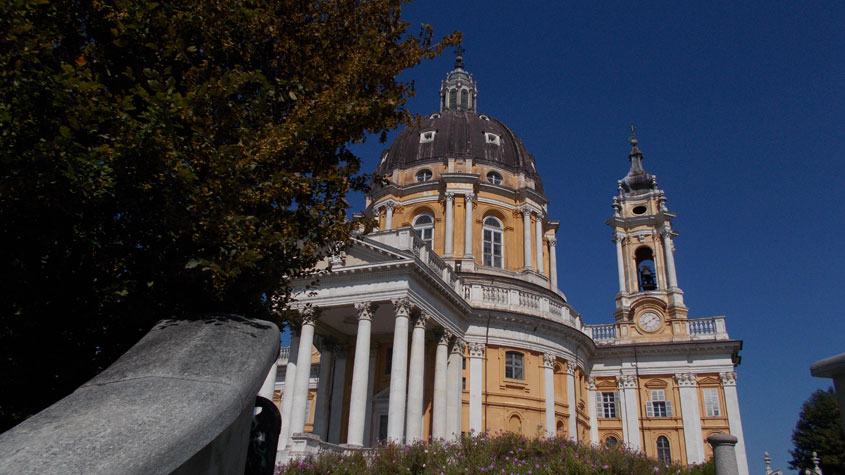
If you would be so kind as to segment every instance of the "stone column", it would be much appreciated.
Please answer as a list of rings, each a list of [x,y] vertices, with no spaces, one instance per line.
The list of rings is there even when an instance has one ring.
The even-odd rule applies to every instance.
[[[374,388],[377,354],[376,349],[371,348],[369,352],[369,368],[367,388],[364,427],[364,444],[367,446],[372,446],[372,420]]]
[[[311,368],[311,359],[315,329],[314,324],[314,315],[312,311],[308,313],[303,313],[300,334],[300,339],[297,358],[298,364],[296,375],[291,412],[291,422],[289,436],[304,432],[304,426],[308,416],[306,409],[308,399]]]
[[[577,441],[577,404],[575,392],[575,380],[576,364],[575,360],[567,359],[567,397],[569,404],[570,415],[569,418],[569,438],[574,441]]]
[[[704,445],[702,435],[701,416],[699,403],[697,383],[695,374],[689,373],[676,373],[674,377],[679,387],[679,391],[681,402],[681,409],[684,429],[687,460],[688,464],[701,463],[705,461]]]
[[[406,442],[410,444],[422,439],[423,423],[423,404],[425,361],[425,326],[429,317],[422,312],[418,312],[414,317],[410,357],[406,433]]]
[[[449,341],[452,336],[449,331],[445,330],[438,333],[437,345],[435,355],[433,398],[432,439],[445,438],[447,434],[447,369],[448,347]]]
[[[444,240],[444,256],[451,256],[453,253],[453,243],[454,239],[453,224],[454,192],[445,192],[445,212],[446,218]]]
[[[394,333],[392,355],[391,377],[389,390],[388,429],[388,440],[398,443],[403,443],[406,402],[409,315],[411,308],[411,302],[406,298],[392,300],[395,313]]]
[[[599,443],[599,438],[597,416],[597,393],[596,380],[593,376],[588,379],[588,407],[590,426],[590,440],[591,444],[596,445]]]
[[[554,371],[555,355],[550,353],[544,353],[543,357],[544,379],[545,416],[546,437],[555,437],[556,428],[555,421],[555,403],[554,380]]]
[[[392,222],[393,212],[395,207],[395,203],[391,201],[387,201],[384,206],[386,215],[385,216],[385,230],[389,230],[392,229]]]
[[[617,377],[618,388],[622,397],[623,436],[628,447],[637,451],[641,450],[640,426],[639,421],[639,404],[637,394],[637,383],[635,375],[621,375]]]
[[[298,350],[299,346],[299,332],[291,327],[291,346],[289,350],[288,362],[286,367],[285,378],[285,382],[280,407],[280,412],[282,421],[278,445],[278,450],[283,450],[286,446],[290,428],[291,414],[291,409],[296,376]]]
[[[468,343],[469,355],[469,430],[477,434],[484,431],[482,416],[483,369],[483,361],[485,346],[483,343]]]
[[[736,444],[736,458],[738,465],[739,475],[749,475],[746,451],[744,444],[744,439],[739,408],[738,397],[736,387],[736,378],[737,376],[735,372],[723,372],[720,376],[724,392],[730,433],[735,436],[738,440]]]
[[[550,259],[550,273],[551,289],[558,289],[557,269],[556,254],[556,237],[550,235],[547,239],[549,245]]]
[[[475,197],[473,193],[467,193],[464,195],[465,205],[465,230],[464,253],[464,257],[472,256],[473,238],[473,204]]]
[[[455,440],[460,436],[462,428],[462,361],[466,345],[465,341],[456,337],[452,346],[447,365],[447,440]]]
[[[524,255],[524,269],[533,269],[532,260],[531,237],[530,221],[531,211],[529,207],[524,207],[520,210],[523,216],[523,233]]]
[[[613,242],[615,243],[616,250],[619,293],[626,293],[627,289],[625,274],[624,258],[623,254],[622,245],[625,236],[621,233],[616,233],[613,238]]]
[[[738,443],[738,438],[729,434],[714,434],[707,438],[708,443],[712,446],[714,454],[715,475],[737,475],[742,473],[738,465],[738,460],[735,451],[735,447]]]
[[[674,289],[678,287],[675,267],[673,246],[671,236],[671,228],[667,222],[661,230],[663,241],[664,254],[666,262],[667,280],[669,289]]]
[[[277,377],[277,373],[278,359],[271,366],[268,371],[268,373],[259,391],[258,396],[264,397],[272,402],[275,390],[275,384]]]
[[[543,225],[542,216],[538,213],[535,223],[535,236],[536,258],[537,263],[536,266],[538,273],[544,273],[543,246]]]
[[[314,427],[312,432],[320,437],[324,441],[328,441],[328,428],[330,404],[329,398],[331,383],[333,352],[333,344],[323,342],[321,345],[320,360],[320,368],[318,386],[317,390]]]
[[[328,442],[337,444],[340,443],[340,438],[341,420],[343,412],[343,402],[345,383],[345,375],[347,356],[347,349],[339,346],[335,348],[333,369],[331,401],[329,419]]]
[[[347,438],[347,444],[355,446],[363,446],[363,442],[369,372],[369,356],[372,318],[376,308],[372,303],[356,303],[355,307],[358,314],[358,323],[351,389]]]

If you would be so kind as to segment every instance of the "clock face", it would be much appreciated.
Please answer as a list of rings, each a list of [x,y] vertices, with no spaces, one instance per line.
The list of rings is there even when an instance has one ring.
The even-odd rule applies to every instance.
[[[661,323],[661,319],[656,313],[652,312],[644,312],[639,318],[638,322],[640,327],[647,331],[653,331],[659,328]]]

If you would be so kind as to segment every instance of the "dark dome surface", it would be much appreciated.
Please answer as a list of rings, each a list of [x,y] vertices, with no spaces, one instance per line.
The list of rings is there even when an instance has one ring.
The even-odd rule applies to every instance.
[[[376,170],[376,174],[387,175],[395,169],[405,169],[433,162],[443,162],[447,157],[462,158],[472,158],[474,163],[495,166],[515,173],[524,172],[526,176],[535,180],[535,191],[543,193],[542,183],[534,165],[533,156],[528,153],[519,137],[509,128],[501,122],[489,116],[461,110],[449,110],[432,114],[422,118],[420,127],[408,127],[401,131],[388,150]],[[421,140],[422,133],[435,132],[430,141]]]

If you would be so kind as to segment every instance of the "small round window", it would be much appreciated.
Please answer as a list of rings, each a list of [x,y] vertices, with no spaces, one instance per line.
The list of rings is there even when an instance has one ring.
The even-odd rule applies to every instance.
[[[432,179],[432,174],[431,170],[426,169],[418,172],[417,171],[416,178],[416,182],[421,183],[429,181]]]
[[[644,206],[640,205],[633,208],[632,212],[636,215],[640,215],[645,213],[647,210],[646,206]]]
[[[491,171],[487,175],[487,181],[492,184],[496,185],[500,185],[502,183],[503,179],[501,175],[499,173]]]

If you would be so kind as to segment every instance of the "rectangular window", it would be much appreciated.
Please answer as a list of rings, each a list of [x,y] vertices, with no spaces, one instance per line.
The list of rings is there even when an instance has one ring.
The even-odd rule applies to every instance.
[[[464,357],[462,357],[462,370],[466,370],[466,358]]]
[[[466,390],[466,377],[462,377],[462,390]]]
[[[618,396],[618,392],[614,391],[607,392],[597,392],[598,414],[598,418],[616,418],[620,417]]]
[[[389,375],[391,374],[392,366],[392,347],[386,350],[385,359],[385,375]]]
[[[523,354],[516,352],[507,352],[505,362],[505,377],[511,379],[515,379],[524,380],[524,371]]]
[[[666,401],[665,396],[665,391],[661,389],[659,390],[650,390],[651,400],[646,402],[646,412],[647,417],[660,418],[666,418],[673,417],[671,401]]]
[[[707,388],[703,390],[703,394],[705,406],[706,416],[709,417],[717,417],[721,416],[721,413],[719,397],[719,390],[716,388]]]

